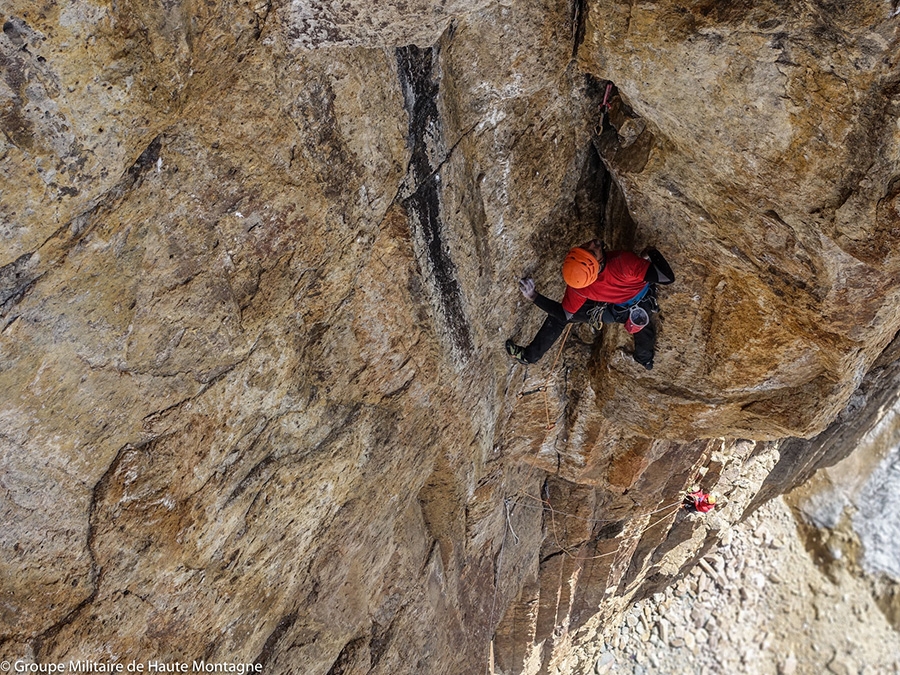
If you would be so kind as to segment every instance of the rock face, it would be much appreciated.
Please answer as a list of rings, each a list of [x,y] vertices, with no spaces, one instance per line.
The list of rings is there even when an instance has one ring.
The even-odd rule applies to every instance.
[[[629,607],[621,624],[607,626],[603,653],[588,660],[595,674],[630,673],[730,672],[766,675],[798,675],[802,673],[893,673],[900,669],[900,636],[879,610],[864,583],[848,574],[822,574],[797,535],[797,524],[783,498],[771,500],[730,531],[732,535],[722,540],[716,553],[709,554],[679,582]]]
[[[0,657],[33,661],[256,662],[272,673],[554,672],[630,598],[660,589],[683,572],[765,490],[777,495],[822,461],[811,445],[799,462],[778,439],[814,436],[837,416],[900,328],[900,189],[896,12],[890,1],[857,6],[779,3],[407,2],[8,1],[0,40],[0,464],[0,580]],[[528,339],[543,317],[516,292],[516,279],[530,273],[549,296],[562,293],[558,264],[568,247],[596,235],[616,248],[660,247],[677,272],[678,282],[662,291],[657,366],[647,373],[629,359],[630,338],[616,325],[597,336],[580,327],[538,367],[512,364],[501,349],[507,335]],[[726,499],[714,518],[684,517],[678,494],[699,475]],[[607,83],[612,83],[609,115],[600,115]]]

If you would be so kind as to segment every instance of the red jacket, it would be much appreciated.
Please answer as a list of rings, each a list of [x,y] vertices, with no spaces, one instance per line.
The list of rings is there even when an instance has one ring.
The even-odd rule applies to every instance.
[[[587,300],[617,304],[625,303],[641,293],[648,284],[644,279],[651,262],[629,251],[615,251],[606,253],[607,264],[594,283],[584,288],[577,289],[567,286],[561,303],[564,310],[570,314],[575,314]]]
[[[701,513],[706,513],[714,509],[716,505],[715,501],[709,502],[710,494],[706,493],[701,490],[697,490],[697,491],[689,493],[686,498],[687,502],[697,511]]]

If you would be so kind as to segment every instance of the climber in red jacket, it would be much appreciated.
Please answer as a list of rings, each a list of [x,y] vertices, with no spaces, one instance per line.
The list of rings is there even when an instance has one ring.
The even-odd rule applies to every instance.
[[[703,492],[698,486],[693,491],[687,494],[684,501],[684,507],[695,510],[701,513],[706,513],[715,508],[717,500],[713,494]]]
[[[549,315],[529,345],[522,347],[510,340],[506,342],[507,353],[522,364],[535,363],[546,353],[561,334],[566,324],[571,322],[592,323],[623,323],[628,331],[634,334],[634,360],[649,370],[653,367],[656,336],[656,329],[650,318],[650,314],[658,311],[655,284],[668,284],[674,282],[674,275],[668,263],[655,248],[648,248],[639,256],[629,251],[606,252],[602,241],[595,239],[570,250],[563,263],[562,272],[567,287],[560,304],[538,293],[532,278],[523,278],[519,284],[521,293]]]

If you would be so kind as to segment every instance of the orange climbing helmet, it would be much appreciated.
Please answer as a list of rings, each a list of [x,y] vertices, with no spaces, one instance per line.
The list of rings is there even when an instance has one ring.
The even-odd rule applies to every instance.
[[[600,264],[596,257],[584,248],[577,247],[570,250],[564,260],[562,268],[562,275],[567,285],[577,289],[584,288],[596,281],[600,268]]]

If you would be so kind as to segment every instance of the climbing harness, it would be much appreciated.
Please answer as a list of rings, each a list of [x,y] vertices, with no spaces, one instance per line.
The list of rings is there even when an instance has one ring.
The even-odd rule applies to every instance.
[[[629,308],[638,304],[647,296],[650,291],[651,284],[647,283],[641,291],[635,296],[629,300],[619,305],[620,307]]]

